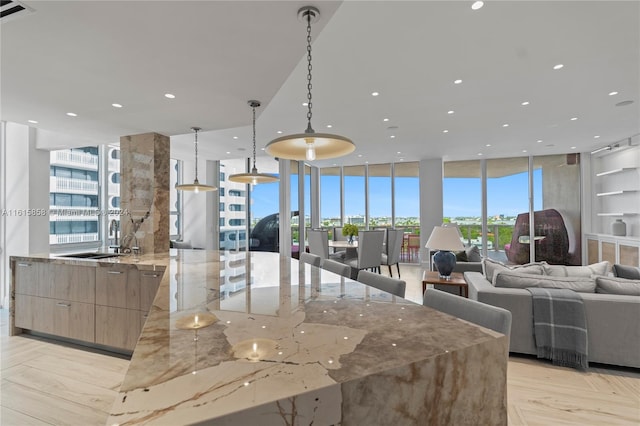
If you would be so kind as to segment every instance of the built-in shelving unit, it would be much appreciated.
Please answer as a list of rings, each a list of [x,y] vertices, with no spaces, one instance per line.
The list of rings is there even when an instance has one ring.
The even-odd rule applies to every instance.
[[[614,212],[610,213],[597,213],[597,216],[605,217],[608,216],[620,216],[618,217],[627,216],[635,216],[639,214],[640,213],[617,213]]]
[[[617,190],[619,191],[614,191],[598,193],[595,195],[599,197],[606,196],[621,195],[626,193],[639,192],[638,190]]]

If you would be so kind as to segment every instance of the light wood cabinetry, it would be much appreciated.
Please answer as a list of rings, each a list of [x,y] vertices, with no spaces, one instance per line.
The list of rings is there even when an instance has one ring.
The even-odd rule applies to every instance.
[[[15,326],[54,335],[86,341],[93,342],[95,334],[95,316],[94,312],[95,294],[95,268],[71,265],[52,264],[41,262],[16,262],[15,281]]]
[[[133,351],[159,286],[165,269],[148,271],[149,265],[122,264],[99,264],[89,266],[38,261],[13,261],[13,326],[19,328],[13,334],[23,329]]]
[[[144,323],[144,319],[150,308],[159,286],[163,272],[140,270],[134,265],[118,264],[116,265],[98,266],[96,272],[96,343],[129,350],[134,348]]]
[[[618,264],[633,266],[640,266],[640,240],[630,237],[619,237],[603,234],[586,234],[587,250],[587,261],[590,264],[602,261],[609,261],[611,265]]]

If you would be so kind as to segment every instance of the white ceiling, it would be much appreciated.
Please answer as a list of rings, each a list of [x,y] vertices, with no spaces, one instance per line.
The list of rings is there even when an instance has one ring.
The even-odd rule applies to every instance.
[[[320,8],[321,20],[313,26],[313,126],[317,132],[332,132],[352,138],[358,149],[347,157],[316,163],[320,165],[376,163],[441,157],[452,160],[522,156],[586,151],[640,133],[640,1],[487,1],[482,9],[473,12],[470,1],[357,1],[331,2],[271,1],[23,1],[36,12],[1,23],[1,116],[4,120],[27,124],[28,119],[38,120],[36,127],[100,143],[116,143],[120,136],[155,131],[172,137],[172,153],[189,158],[193,148],[192,126],[201,126],[199,153],[210,159],[236,158],[251,155],[251,112],[246,100],[261,100],[257,131],[258,150],[279,135],[275,132],[300,133],[306,128],[306,29],[296,16],[299,8],[310,3]],[[632,99],[632,105],[615,107],[615,103]],[[177,95],[172,101],[162,96],[168,92]],[[114,101],[125,107],[112,108]]]

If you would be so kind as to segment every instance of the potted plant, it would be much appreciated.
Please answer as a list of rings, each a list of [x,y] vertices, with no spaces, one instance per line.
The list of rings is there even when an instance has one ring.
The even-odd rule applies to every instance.
[[[358,228],[356,225],[352,224],[347,224],[343,226],[342,233],[343,236],[349,236],[348,241],[350,244],[353,243],[353,237],[358,235]]]

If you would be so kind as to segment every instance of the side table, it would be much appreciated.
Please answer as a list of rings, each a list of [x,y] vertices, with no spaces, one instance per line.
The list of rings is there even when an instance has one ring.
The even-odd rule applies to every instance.
[[[459,292],[461,296],[468,298],[468,286],[464,278],[462,273],[454,272],[450,275],[450,280],[445,280],[440,278],[438,271],[430,271],[426,270],[423,271],[422,284],[423,295],[424,294],[427,284],[437,285],[454,286],[459,287]]]

